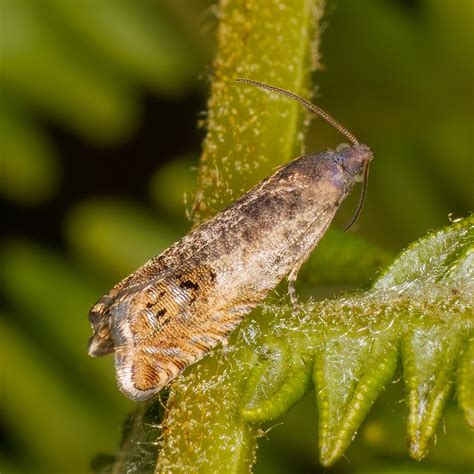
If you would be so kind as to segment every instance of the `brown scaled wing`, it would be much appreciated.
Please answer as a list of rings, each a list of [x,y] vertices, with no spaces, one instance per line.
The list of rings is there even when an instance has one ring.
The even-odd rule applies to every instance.
[[[115,361],[118,384],[123,394],[135,400],[145,400],[154,395],[189,365],[203,357],[207,352],[230,333],[241,321],[250,308],[244,304],[240,306],[234,302],[231,308],[223,308],[216,304],[219,297],[214,291],[216,275],[210,267],[205,265],[192,267],[190,262],[186,268],[163,272],[163,278],[155,278],[153,282],[135,291],[126,298],[116,310],[112,310],[112,330],[116,344],[115,349]]]

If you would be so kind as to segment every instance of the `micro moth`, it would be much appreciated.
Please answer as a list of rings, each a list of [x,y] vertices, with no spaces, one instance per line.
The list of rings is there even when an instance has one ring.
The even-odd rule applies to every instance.
[[[288,278],[291,301],[296,305],[297,300],[293,285],[300,268],[325,233],[339,207],[357,181],[364,181],[363,196],[372,152],[330,116],[314,105],[288,91],[247,79],[238,79],[243,82],[290,97],[323,118],[348,138],[352,144],[322,153],[299,157],[281,168],[253,188],[224,210],[192,231],[161,254],[151,259],[115,286],[92,307],[89,314],[93,334],[89,342],[88,355],[99,356],[114,352],[117,379],[120,390],[133,401],[150,399],[191,364],[200,359],[220,342],[224,341],[250,311],[257,306],[284,277]],[[356,216],[361,208],[362,198]]]

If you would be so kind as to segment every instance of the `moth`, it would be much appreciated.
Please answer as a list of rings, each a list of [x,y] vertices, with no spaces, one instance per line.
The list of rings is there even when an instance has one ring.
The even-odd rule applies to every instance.
[[[220,342],[224,341],[250,311],[257,306],[284,277],[288,279],[290,296],[294,306],[298,304],[293,284],[300,268],[325,233],[340,205],[358,180],[364,182],[362,195],[354,220],[360,212],[372,153],[367,146],[359,143],[354,136],[318,107],[288,91],[249,79],[239,79],[238,81],[281,94],[297,101],[312,112],[322,117],[344,135],[353,145],[341,145],[335,150],[300,157],[282,167],[217,215],[196,228],[161,254],[151,259],[115,286],[90,309],[89,318],[93,333],[87,350],[90,356],[100,356],[114,352],[116,373],[119,388],[130,399],[140,401],[150,399],[191,364],[200,359]]]

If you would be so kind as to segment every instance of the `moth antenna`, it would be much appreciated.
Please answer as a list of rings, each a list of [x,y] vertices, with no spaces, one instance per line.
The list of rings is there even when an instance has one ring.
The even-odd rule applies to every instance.
[[[369,170],[369,163],[367,162],[364,166],[363,173],[362,188],[361,193],[357,207],[355,212],[351,220],[348,225],[347,224],[343,231],[348,231],[357,221],[360,215],[365,199],[366,195],[368,178]]]
[[[319,116],[332,126],[348,139],[355,146],[359,145],[358,140],[344,127],[340,124],[326,112],[305,99],[289,91],[254,80],[242,78],[238,78],[235,82],[243,83],[251,85],[274,92],[275,92],[288,97],[296,101],[311,112]]]

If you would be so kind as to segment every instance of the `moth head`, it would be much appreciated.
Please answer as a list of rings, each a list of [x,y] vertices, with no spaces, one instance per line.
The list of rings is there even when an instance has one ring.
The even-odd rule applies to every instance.
[[[90,321],[93,334],[89,340],[88,347],[88,354],[93,357],[105,355],[115,351],[115,346],[111,335],[110,320],[111,320],[108,305],[104,303],[103,299],[101,299],[92,307],[89,313],[89,321]]]
[[[369,164],[373,158],[373,154],[367,145],[358,144],[351,146],[340,146],[336,149],[336,160],[343,168],[347,176],[347,181],[350,189],[355,182],[362,182],[362,189],[357,208],[350,222],[344,229],[347,230],[357,221],[363,206],[366,194],[369,169]]]
[[[337,160],[347,174],[349,179],[354,182],[365,182],[368,166],[373,157],[371,150],[367,146],[362,144],[350,146],[346,144],[341,144],[336,148]]]

